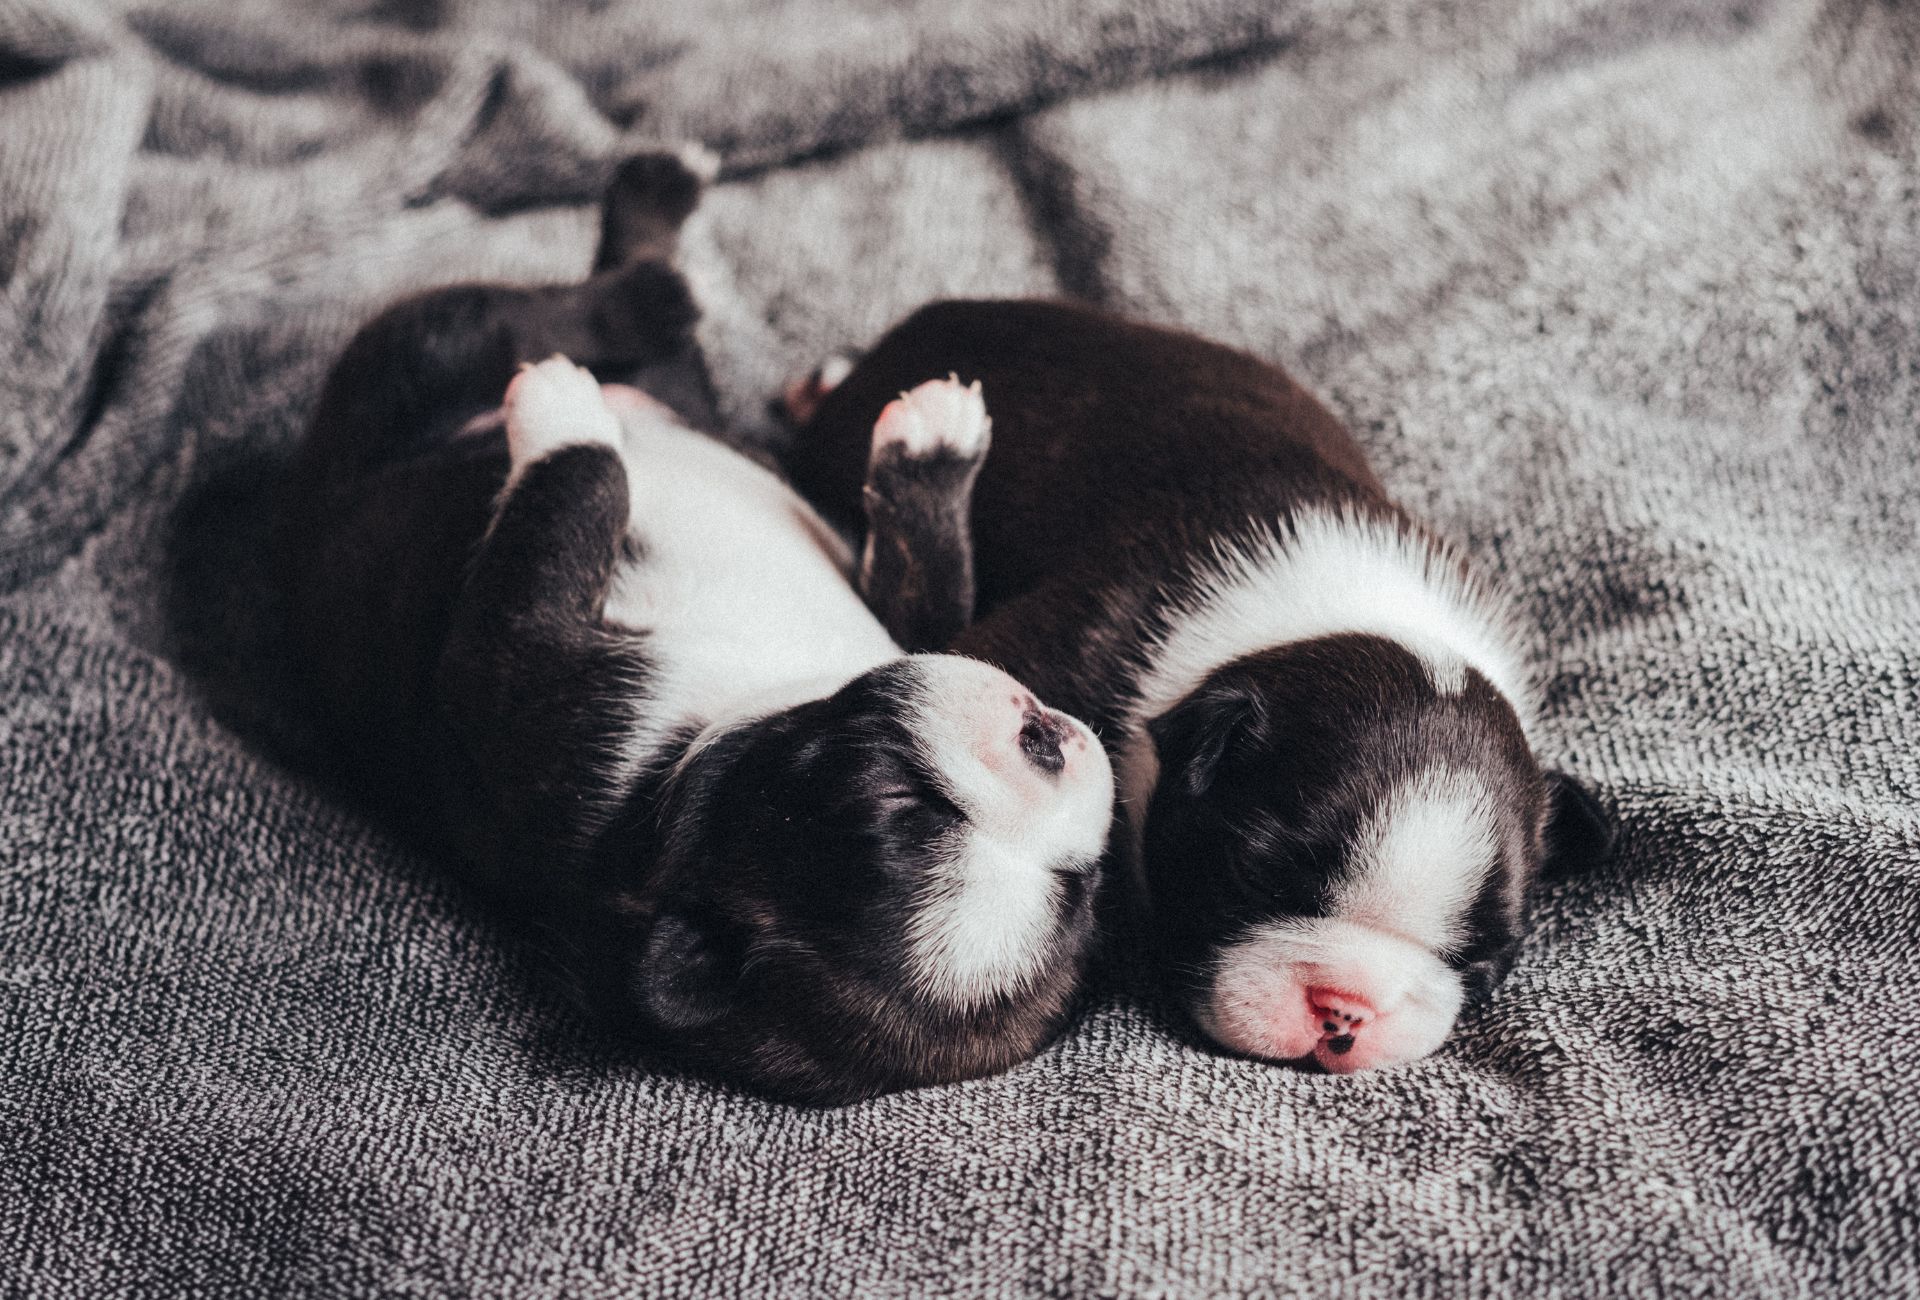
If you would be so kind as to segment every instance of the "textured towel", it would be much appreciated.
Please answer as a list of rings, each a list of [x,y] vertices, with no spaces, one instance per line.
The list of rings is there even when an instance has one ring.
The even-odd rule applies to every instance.
[[[517,4],[506,1],[0,0],[0,1070],[0,1294],[47,1297],[465,1295],[1905,1295],[1920,1282],[1920,201],[1920,10],[1883,0],[1244,0]],[[1211,1055],[1124,968],[1056,1049],[1003,1077],[820,1113],[782,1108],[629,1059],[542,984],[538,957],[497,918],[319,783],[284,703],[259,552],[272,478],[346,335],[392,296],[450,279],[575,277],[591,256],[594,193],[611,160],[645,139],[686,135],[725,151],[730,170],[686,234],[719,396],[744,439],[773,437],[762,411],[780,381],[937,294],[1068,292],[1212,334],[1286,364],[1352,422],[1390,487],[1512,584],[1537,628],[1544,756],[1592,778],[1623,814],[1623,852],[1600,874],[1543,885],[1515,976],[1432,1060],[1339,1080]]]

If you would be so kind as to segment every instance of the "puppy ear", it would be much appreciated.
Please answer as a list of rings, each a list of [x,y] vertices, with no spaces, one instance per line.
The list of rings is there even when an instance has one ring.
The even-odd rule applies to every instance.
[[[1162,785],[1170,783],[1190,797],[1199,798],[1211,788],[1224,759],[1239,736],[1265,723],[1260,701],[1240,691],[1201,689],[1147,726],[1160,760]]]
[[[1483,1000],[1495,993],[1505,981],[1513,968],[1517,957],[1516,945],[1509,943],[1493,954],[1466,967],[1462,973],[1465,993],[1469,1001]]]
[[[1547,814],[1544,838],[1544,868],[1550,874],[1569,875],[1601,865],[1612,855],[1618,836],[1618,822],[1613,812],[1576,779],[1557,770],[1546,772]]]
[[[725,919],[708,909],[670,905],[657,916],[643,944],[632,979],[643,1006],[654,1020],[671,1031],[687,1031],[702,1028],[720,1019],[734,1006],[744,965],[745,945]]]

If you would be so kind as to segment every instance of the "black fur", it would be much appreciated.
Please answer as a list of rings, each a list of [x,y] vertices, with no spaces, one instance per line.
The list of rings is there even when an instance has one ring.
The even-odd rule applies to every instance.
[[[1199,689],[1149,726],[1164,769],[1146,820],[1143,857],[1158,935],[1174,970],[1204,972],[1213,948],[1249,924],[1286,917],[1320,917],[1330,893],[1349,875],[1362,828],[1401,783],[1434,764],[1476,775],[1495,796],[1497,868],[1486,879],[1469,909],[1466,944],[1445,955],[1477,992],[1490,991],[1506,973],[1519,932],[1508,883],[1528,876],[1540,852],[1541,783],[1519,725],[1491,685],[1471,669],[1463,693],[1439,695],[1415,655],[1397,643],[1374,636],[1347,634],[1296,642],[1241,659],[1213,673]]]
[[[626,159],[617,167],[603,199],[599,241],[592,269],[596,273],[634,262],[670,260],[677,250],[680,227],[698,204],[704,186],[679,155],[650,152]]]
[[[890,445],[872,457],[863,491],[868,538],[861,576],[862,595],[896,640],[913,652],[944,650],[972,620],[975,584],[968,522],[972,489],[985,455],[965,456],[947,449],[933,455],[908,456],[899,445]]]
[[[819,405],[798,436],[792,475],[824,514],[858,533],[866,448],[876,415],[892,395],[949,372],[982,384],[995,429],[994,447],[972,490],[970,530],[941,527],[895,544],[933,557],[968,552],[979,618],[950,647],[996,662],[1111,738],[1128,715],[1149,648],[1207,572],[1218,545],[1260,539],[1308,508],[1352,511],[1418,537],[1422,530],[1391,503],[1349,434],[1329,412],[1276,367],[1214,343],[1066,303],[945,301],[922,309],[889,332]],[[1441,757],[1481,774],[1499,801],[1500,866],[1469,910],[1470,942],[1447,958],[1463,970],[1470,994],[1490,990],[1510,966],[1518,935],[1517,890],[1548,859],[1566,867],[1605,854],[1611,837],[1607,813],[1569,777],[1540,771],[1512,709],[1475,671],[1462,695],[1438,697],[1407,650],[1376,637],[1334,636],[1266,650],[1223,666],[1149,727],[1162,764],[1142,844],[1154,929],[1178,979],[1207,971],[1212,953],[1262,919],[1315,915],[1344,871],[1358,824],[1416,764]]]
[[[1086,889],[1063,888],[1051,958],[1024,992],[961,1013],[927,1005],[900,975],[907,906],[957,812],[939,791],[907,729],[915,666],[904,660],[867,673],[834,695],[733,729],[692,753],[684,735],[636,769],[621,745],[651,686],[648,636],[607,625],[601,614],[616,565],[633,557],[625,466],[607,447],[571,446],[532,462],[502,500],[508,460],[500,427],[473,427],[470,417],[497,405],[518,364],[562,352],[608,381],[674,371],[704,380],[690,332],[697,314],[682,278],[659,259],[692,202],[678,164],[656,157],[619,172],[593,277],[579,285],[532,289],[472,284],[396,305],[356,335],[333,370],[288,484],[278,546],[309,703],[369,796],[428,832],[473,879],[550,938],[581,998],[614,1020],[743,1082],[801,1102],[838,1103],[899,1087],[989,1073],[1033,1054],[1059,1029],[1074,992],[1090,927]]]

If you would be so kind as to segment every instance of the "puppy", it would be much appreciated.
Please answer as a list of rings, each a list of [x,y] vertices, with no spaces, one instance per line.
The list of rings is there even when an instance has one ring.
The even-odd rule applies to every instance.
[[[295,646],[317,711],[369,780],[427,826],[476,880],[542,929],[586,1002],[726,1076],[783,1098],[823,1105],[1001,1070],[1037,1052],[1060,1029],[1084,967],[1096,871],[1111,821],[1112,773],[1092,733],[999,670],[963,657],[905,654],[860,600],[844,543],[774,474],[694,429],[638,389],[600,380],[679,371],[684,391],[704,391],[687,288],[665,261],[701,179],[672,154],[630,160],[613,182],[594,276],[581,285],[530,289],[476,284],[399,304],[358,333],[332,371],[289,484],[282,543]],[[978,405],[909,411],[878,434],[875,501],[888,502],[889,465],[976,460],[986,450],[986,417]]]
[[[945,619],[918,610],[923,624],[946,628],[980,612],[951,648],[998,663],[1094,725],[1115,752],[1124,825],[1121,843],[1145,893],[1152,930],[1199,1028],[1233,1051],[1350,1072],[1419,1058],[1441,1045],[1464,1005],[1496,986],[1514,960],[1523,891],[1543,863],[1602,854],[1612,838],[1605,811],[1571,779],[1541,770],[1527,738],[1533,705],[1522,636],[1499,593],[1389,498],[1345,428],[1277,368],[1212,342],[1076,306],[1039,302],[946,302],[915,312],[834,386],[828,373],[793,390],[802,418],[793,478],[833,522],[866,533],[868,550],[917,556],[922,590],[944,591]],[[961,522],[926,509],[903,521],[859,512],[869,430],[889,400],[949,372],[983,385],[998,431]]]

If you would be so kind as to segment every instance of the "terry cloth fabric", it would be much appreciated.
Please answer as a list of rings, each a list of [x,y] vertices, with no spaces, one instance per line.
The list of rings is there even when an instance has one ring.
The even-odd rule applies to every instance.
[[[501,0],[0,0],[0,1294],[80,1300],[125,1296],[1295,1295],[1300,1296],[1908,1295],[1920,1290],[1920,467],[1920,8],[1877,0],[1092,0],[521,5]],[[1520,592],[1536,635],[1544,757],[1592,779],[1624,817],[1623,851],[1601,872],[1543,884],[1513,980],[1430,1061],[1362,1078],[1323,1078],[1208,1053],[1125,964],[1057,1048],[1002,1077],[825,1112],[794,1111],[629,1059],[549,993],[525,944],[444,875],[310,779],[274,664],[274,606],[259,561],[270,486],[328,364],[356,325],[398,294],[459,279],[576,277],[591,257],[594,193],[615,158],[647,141],[699,137],[729,162],[685,242],[721,403],[744,440],[773,437],[762,411],[781,381],[938,294],[1071,293],[1218,336],[1287,365],[1352,422],[1390,487]]]

